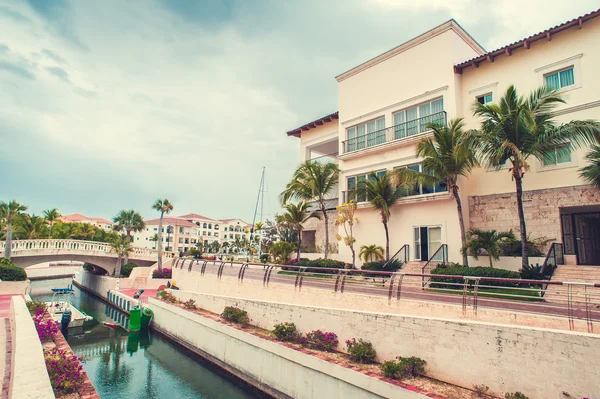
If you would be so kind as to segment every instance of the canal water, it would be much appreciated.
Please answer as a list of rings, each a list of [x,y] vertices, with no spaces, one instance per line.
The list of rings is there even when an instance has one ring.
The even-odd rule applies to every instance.
[[[128,316],[107,305],[94,296],[73,286],[75,292],[71,299],[74,306],[93,317],[93,321],[87,322],[82,330],[70,333],[67,339],[74,352],[84,358],[83,366],[102,399],[190,399],[194,398],[213,399],[242,399],[265,398],[265,396],[246,387],[240,386],[209,364],[189,355],[174,344],[151,332],[141,333],[130,333],[120,326],[114,329],[102,325],[103,321],[118,323],[123,326],[128,326]],[[52,300],[51,288],[63,288],[71,285],[71,279],[33,280],[31,297],[44,301]]]

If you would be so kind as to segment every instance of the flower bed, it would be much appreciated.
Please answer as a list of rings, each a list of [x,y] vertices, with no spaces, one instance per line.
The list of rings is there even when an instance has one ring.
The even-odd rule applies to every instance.
[[[161,269],[155,269],[152,274],[152,278],[161,279],[171,279],[172,277],[172,269],[168,268],[163,268]]]

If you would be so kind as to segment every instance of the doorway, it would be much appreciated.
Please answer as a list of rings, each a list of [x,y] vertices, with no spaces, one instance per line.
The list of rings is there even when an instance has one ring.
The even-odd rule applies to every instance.
[[[600,212],[583,212],[581,213],[566,213],[561,214],[561,221],[565,254],[570,255],[576,255],[578,265],[600,265]]]
[[[441,226],[413,226],[415,253],[415,260],[424,261],[428,261],[432,255],[434,255],[442,244],[442,235]],[[442,260],[443,255],[442,253],[438,253],[435,260]]]

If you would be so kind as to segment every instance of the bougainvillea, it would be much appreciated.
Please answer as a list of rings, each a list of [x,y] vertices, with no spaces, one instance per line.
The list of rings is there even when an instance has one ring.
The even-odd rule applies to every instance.
[[[309,348],[326,351],[333,351],[337,347],[338,343],[338,339],[336,334],[332,332],[323,332],[320,330],[316,330],[306,334],[306,336],[301,339],[301,343]]]
[[[83,360],[76,356],[71,356],[65,351],[54,348],[44,352],[45,361],[52,387],[53,387],[55,394],[66,394],[76,392],[79,385],[85,382],[85,372],[79,361]]]
[[[33,317],[34,323],[39,337],[42,342],[47,342],[52,340],[55,334],[59,332],[59,323],[52,320],[44,320],[45,309],[39,309]]]

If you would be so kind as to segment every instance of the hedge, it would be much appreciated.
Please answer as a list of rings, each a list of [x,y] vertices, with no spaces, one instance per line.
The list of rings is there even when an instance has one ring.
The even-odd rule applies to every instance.
[[[138,266],[132,263],[126,263],[128,264],[124,264],[121,269],[121,275],[127,277],[129,277],[133,269],[137,267]]]
[[[313,260],[310,260],[306,258],[301,258],[299,259],[293,259],[288,262],[288,265],[307,267],[314,268],[333,269],[337,269],[335,270],[327,270],[319,271],[311,270],[308,272],[336,274],[338,269],[343,269],[346,267],[344,262],[331,259],[323,259],[321,258]],[[296,271],[298,269],[293,269],[282,267],[283,270],[292,270]]]
[[[486,267],[468,267],[460,265],[451,265],[446,267],[439,267],[431,271],[431,274],[454,275],[460,276],[485,277],[519,279],[522,277],[519,272],[510,271],[502,269],[497,269]],[[459,288],[458,286],[449,284],[432,284],[435,283],[462,283],[462,281],[458,279],[432,278],[430,288],[446,288],[455,289]],[[519,287],[520,283],[508,283],[502,282],[484,281],[483,285],[506,287]]]
[[[10,259],[4,258],[0,260],[0,280],[5,281],[23,281],[27,280],[27,275],[24,269],[15,266]]]

